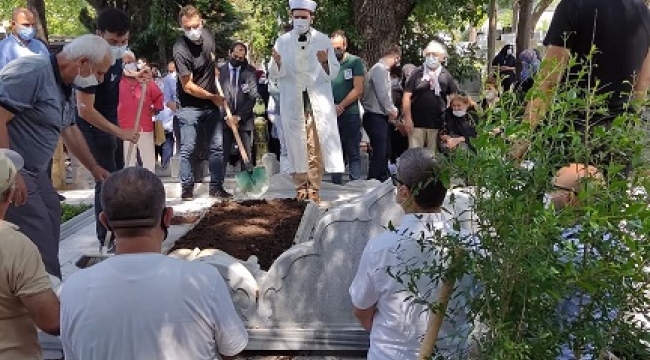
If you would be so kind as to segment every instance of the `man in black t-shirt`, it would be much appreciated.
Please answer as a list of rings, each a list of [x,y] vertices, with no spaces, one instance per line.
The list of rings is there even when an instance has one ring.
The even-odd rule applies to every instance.
[[[222,118],[219,107],[223,105],[223,97],[217,94],[215,71],[216,52],[214,36],[209,30],[203,28],[203,21],[200,14],[196,8],[190,5],[182,8],[179,14],[179,19],[185,36],[180,37],[173,46],[173,55],[177,71],[178,84],[177,88],[180,107],[177,113],[180,127],[180,177],[183,200],[192,200],[194,187],[193,166],[192,160],[198,141],[206,140],[209,151],[209,166],[211,178],[209,192],[210,196],[224,199],[233,197],[223,187],[228,152],[223,150],[231,148],[229,144],[224,144],[224,128],[226,121]]]
[[[94,157],[100,166],[110,172],[114,172],[122,167],[118,165],[118,161],[122,163],[122,155],[117,153],[117,143],[122,144],[122,140],[137,143],[139,136],[139,131],[121,129],[118,125],[117,114],[119,99],[119,85],[123,72],[122,57],[128,46],[130,23],[128,15],[119,9],[109,7],[101,11],[97,19],[97,34],[105,39],[112,48],[114,63],[105,75],[103,83],[83,89],[78,88],[76,92],[77,114],[77,123]],[[95,215],[97,236],[101,245],[106,235],[106,229],[97,218],[102,211],[101,200],[101,182],[97,182],[95,188]]]
[[[437,152],[437,135],[443,124],[443,115],[447,107],[448,96],[458,92],[458,86],[452,76],[442,65],[447,57],[447,51],[445,46],[433,40],[423,51],[425,61],[423,65],[412,72],[405,85],[402,103],[402,108],[404,115],[404,124],[409,136],[409,148],[425,147]]]
[[[551,93],[563,76],[570,80],[576,79],[579,69],[566,69],[570,57],[574,56],[579,60],[585,60],[590,53],[593,45],[596,49],[590,75],[577,83],[586,92],[590,83],[594,88],[597,79],[600,83],[596,94],[611,94],[608,105],[608,115],[588,119],[592,126],[609,126],[615,117],[623,112],[633,96],[643,100],[650,83],[650,11],[643,0],[562,0],[557,7],[544,43],[547,47],[545,58],[546,66],[542,66],[542,72],[540,90]],[[526,113],[526,119],[534,128],[543,117],[548,106],[547,99],[537,98],[529,103]],[[583,113],[575,112],[572,116],[573,124],[578,131],[584,130],[585,117]],[[527,144],[520,144],[513,149],[513,155],[520,159],[527,149]],[[606,149],[600,149],[606,157],[605,162],[610,158]]]

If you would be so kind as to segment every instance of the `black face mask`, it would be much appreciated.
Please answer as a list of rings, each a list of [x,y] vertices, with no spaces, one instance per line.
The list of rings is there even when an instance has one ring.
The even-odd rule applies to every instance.
[[[237,68],[243,65],[244,63],[244,61],[236,59],[231,58],[229,61],[231,66],[235,68]]]
[[[345,55],[345,51],[337,49],[336,48],[335,53],[337,60],[341,61],[344,57]]]

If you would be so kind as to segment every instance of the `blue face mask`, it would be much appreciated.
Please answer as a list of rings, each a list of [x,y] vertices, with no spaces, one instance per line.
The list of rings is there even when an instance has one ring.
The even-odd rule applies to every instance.
[[[21,39],[25,41],[29,41],[33,39],[35,35],[35,29],[32,27],[22,27],[18,30],[18,34]]]
[[[440,67],[441,63],[437,57],[435,56],[427,56],[425,59],[424,65],[431,70],[436,70]]]

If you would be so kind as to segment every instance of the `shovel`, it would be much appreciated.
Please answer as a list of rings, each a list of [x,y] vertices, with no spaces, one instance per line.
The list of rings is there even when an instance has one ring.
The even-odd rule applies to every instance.
[[[245,170],[236,174],[235,176],[237,188],[242,194],[255,198],[259,198],[267,191],[269,184],[268,176],[265,168],[259,166],[254,168],[242,142],[237,127],[233,124],[229,124],[232,130],[244,164]],[[224,96],[220,82],[217,79],[216,83],[219,95],[224,98],[224,107],[228,118],[232,117],[231,110]]]
[[[101,246],[99,254],[83,254],[75,264],[79,268],[84,269],[94,265],[114,255],[107,253],[110,239],[112,235],[112,231],[107,231],[104,241]],[[135,130],[139,130],[141,113],[142,113],[147,86],[146,82],[141,83],[141,96],[139,100],[135,121],[133,129]],[[131,166],[134,154],[134,148],[135,144],[131,142],[128,148],[126,166]]]

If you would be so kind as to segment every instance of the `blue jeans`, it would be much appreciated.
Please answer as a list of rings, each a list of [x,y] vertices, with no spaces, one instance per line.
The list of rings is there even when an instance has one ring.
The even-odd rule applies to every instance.
[[[365,112],[363,118],[363,126],[369,138],[372,149],[369,164],[368,179],[376,179],[384,182],[389,176],[388,164],[389,152],[389,135],[390,127],[388,121],[388,116],[369,112]]]
[[[361,162],[360,153],[361,131],[360,127],[361,123],[360,114],[342,114],[337,120],[343,153],[349,168],[349,177],[351,181],[360,179],[361,174]],[[332,176],[332,182],[336,184],[342,184],[342,173],[334,173]]]
[[[114,172],[120,169],[117,163],[117,158],[116,154],[118,150],[117,144],[122,145],[123,141],[117,141],[116,137],[97,128],[89,124],[83,122],[79,122],[78,126],[82,133],[94,158],[100,166],[109,172]],[[101,197],[102,182],[96,182],[95,189],[95,195],[94,204],[96,227],[96,235],[101,245],[105,238],[107,230],[99,220],[99,214],[102,212]],[[121,163],[123,163],[123,156],[120,156]]]
[[[172,131],[165,131],[165,142],[161,146],[161,167],[166,168],[169,164],[170,160],[173,155],[175,143],[174,135]]]
[[[230,149],[232,145],[232,138],[229,136],[224,137],[225,120],[221,116],[219,109],[202,109],[186,107],[178,110],[177,116],[179,120],[181,142],[180,147],[180,181],[183,188],[194,186],[193,165],[194,152],[200,147],[196,143],[201,142],[207,146],[208,150],[209,169],[211,177],[210,184],[210,189],[215,189],[222,188],[224,182],[227,163],[227,158],[228,152],[223,149]]]

